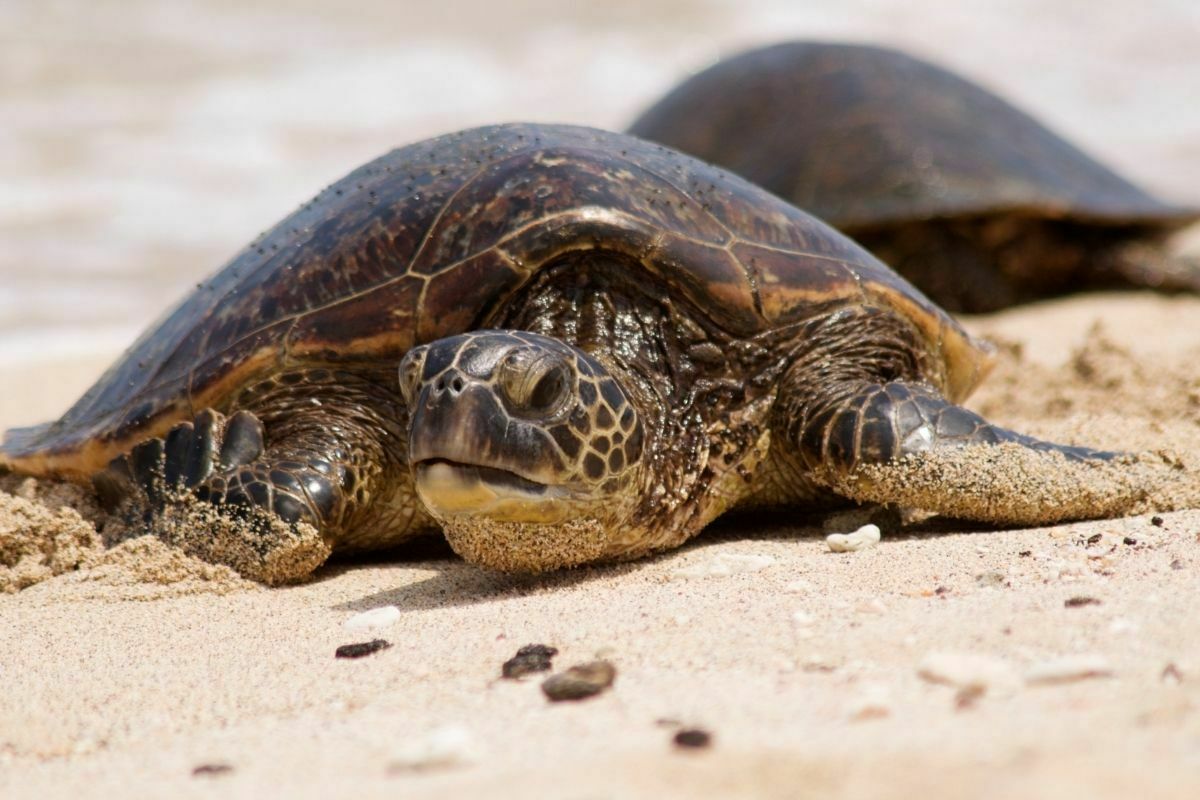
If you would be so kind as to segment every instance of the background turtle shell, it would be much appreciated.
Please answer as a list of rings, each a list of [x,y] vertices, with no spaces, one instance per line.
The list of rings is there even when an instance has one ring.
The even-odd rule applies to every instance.
[[[616,251],[652,273],[736,335],[747,336],[840,304],[866,303],[888,307],[913,320],[946,365],[940,379],[953,397],[966,394],[983,374],[985,350],[910,285],[847,238],[757,187],[674,151],[624,135],[568,126],[508,125],[464,131],[400,148],[359,168],[320,194],[252,244],[147,331],[58,422],[10,432],[0,451],[0,463],[28,472],[87,476],[130,447],[207,407],[221,408],[245,384],[296,365],[397,362],[411,346],[486,325],[489,314],[542,267],[571,251],[598,248]]]
[[[634,122],[629,133],[668,145],[734,171],[845,230],[926,219],[1012,212],[1046,217],[1178,227],[1199,217],[1199,212],[1161,203],[996,95],[937,66],[893,50],[864,45],[794,42],[758,49],[722,61],[681,84]]]

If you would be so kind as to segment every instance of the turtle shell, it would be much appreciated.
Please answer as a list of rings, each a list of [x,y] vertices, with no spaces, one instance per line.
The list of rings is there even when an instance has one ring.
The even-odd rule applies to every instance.
[[[953,397],[969,392],[986,368],[985,350],[908,283],[841,234],[770,194],[705,163],[632,137],[580,127],[516,124],[467,130],[404,147],[366,164],[324,191],[248,247],[147,331],[58,422],[10,432],[0,450],[0,464],[33,473],[87,476],[138,442],[209,406],[221,410],[248,383],[299,365],[395,364],[414,345],[488,325],[488,316],[541,269],[573,251],[603,249],[622,254],[633,269],[645,269],[733,334],[746,337],[844,303],[892,308],[913,322],[945,364],[939,379]]]
[[[1165,204],[1105,167],[1025,113],[989,91],[935,65],[890,49],[861,45],[796,41],[751,51],[722,61],[681,84],[634,122],[629,132],[721,165],[787,199],[845,231],[930,219],[1010,213],[1104,224],[1136,224],[1173,229],[1198,218],[1200,211]]]

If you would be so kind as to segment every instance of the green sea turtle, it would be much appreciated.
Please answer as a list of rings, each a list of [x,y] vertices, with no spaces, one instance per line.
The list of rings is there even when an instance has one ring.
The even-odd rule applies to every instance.
[[[504,570],[533,571],[636,556],[679,544],[733,507],[822,508],[851,499],[921,505],[983,520],[1042,521],[1097,513],[1080,505],[1012,510],[1021,486],[1001,480],[941,498],[903,479],[929,455],[956,460],[977,446],[1011,442],[1042,458],[1103,462],[1113,454],[1038,441],[994,426],[959,405],[991,366],[990,350],[888,268],[836,231],[763,190],[697,160],[629,136],[578,127],[516,124],[463,131],[398,149],[352,172],[264,235],[146,332],[58,422],[10,431],[0,449],[0,465],[27,473],[93,481],[106,505],[154,520],[187,502],[229,517],[310,526],[335,549],[380,548],[441,526],[454,549],[472,562]],[[266,570],[270,546],[241,570],[273,580],[298,577],[316,565],[308,561],[287,574]],[[855,482],[864,465],[883,470]]]
[[[855,239],[950,311],[987,311],[1040,297],[1091,287],[1141,286],[1174,291],[1200,291],[1200,260],[1170,254],[1163,244],[1170,233],[1200,218],[1200,211],[1162,203],[994,94],[942,68],[891,49],[846,43],[792,42],[750,51],[724,60],[685,81],[643,114],[629,131],[725,167],[818,216]]]

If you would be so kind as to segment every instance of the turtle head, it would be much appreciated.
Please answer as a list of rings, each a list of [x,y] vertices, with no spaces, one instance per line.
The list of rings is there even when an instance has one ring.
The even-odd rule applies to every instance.
[[[428,510],[441,522],[452,546],[467,559],[502,569],[535,571],[604,558],[609,536],[634,503],[642,465],[643,427],[632,401],[615,376],[592,356],[557,339],[525,332],[484,330],[442,339],[410,350],[400,365],[400,386],[409,410],[409,457],[417,492]]]

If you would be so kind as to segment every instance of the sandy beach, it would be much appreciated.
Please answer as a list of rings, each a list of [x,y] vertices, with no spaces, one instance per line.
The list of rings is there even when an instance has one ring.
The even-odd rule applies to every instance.
[[[1,599],[5,701],[0,708],[0,794],[12,797],[290,795],[556,797],[1099,797],[1193,797],[1200,788],[1200,511],[1183,511],[1029,530],[989,530],[939,520],[908,531],[886,531],[879,547],[857,553],[831,554],[820,521],[755,520],[719,525],[682,550],[640,562],[532,578],[505,577],[467,565],[436,544],[366,562],[334,562],[302,586],[268,589],[137,539],[88,564]],[[1128,294],[1074,298],[972,321],[972,328],[1005,344],[1005,360],[973,405],[1005,423],[1048,436],[1114,447],[1168,446],[1193,465],[1200,456],[1200,340],[1184,335],[1147,339],[1146,329],[1178,330],[1200,315],[1200,300]],[[600,697],[573,704],[549,704],[534,679],[499,681],[500,665],[527,642],[558,647],[557,669],[603,656],[617,666],[616,686]],[[701,727],[714,737],[709,749],[684,753],[670,741],[679,726]],[[378,629],[346,630],[346,620],[385,605],[397,608],[393,623]],[[337,646],[378,638],[393,646],[357,662],[333,658]],[[40,399],[47,408],[69,395]]]
[[[722,521],[680,550],[633,563],[530,577],[501,576],[466,564],[436,540],[367,559],[333,561],[301,585],[269,589],[142,538],[106,551],[69,504],[92,502],[79,491],[7,477],[0,481],[0,797],[195,797],[794,798],[1197,798],[1200,781],[1200,509],[1142,513],[1120,519],[1008,530],[938,519],[884,529],[880,545],[860,552],[831,553],[824,536],[853,528],[851,521],[801,517]],[[972,18],[949,13],[920,26],[894,4],[859,3],[800,14],[772,2],[747,15],[714,3],[688,17],[670,3],[654,7],[655,24],[679,23],[656,41],[622,3],[604,20],[596,8],[560,25],[482,18],[460,37],[409,37],[384,30],[382,4],[352,23],[329,21],[314,5],[293,16],[271,2],[246,15],[209,0],[154,13],[137,5],[128,30],[79,18],[62,28],[64,8],[18,3],[0,15],[28,32],[0,49],[24,77],[0,101],[21,116],[0,161],[0,241],[0,387],[0,430],[61,414],[171,298],[322,183],[391,145],[450,128],[519,115],[617,127],[685,70],[738,45],[803,34],[885,39],[943,57],[1022,95],[1037,110],[1164,196],[1198,203],[1200,111],[1169,98],[1200,75],[1188,34],[1200,21],[1188,4],[1150,4],[1140,25],[1096,12],[1069,38],[1072,4],[992,3]],[[968,404],[996,422],[1057,441],[1164,454],[1193,478],[1200,467],[1200,298],[1121,293],[1075,296],[965,320],[968,328],[1000,345],[1000,366]],[[367,120],[306,114],[307,98],[358,76],[374,89],[421,54],[444,56],[447,74],[474,77],[471,90],[437,104],[433,86],[419,112],[380,112],[355,92]],[[579,703],[549,703],[536,676],[502,681],[501,665],[529,642],[555,646],[554,672],[601,657],[617,667],[613,688]],[[275,37],[256,39],[243,31],[270,22],[311,47],[302,59]],[[379,639],[392,646],[359,659],[334,658],[338,646]],[[672,738],[687,728],[710,733],[708,747],[682,748]],[[59,74],[45,66],[72,41],[78,58]],[[559,104],[565,79],[595,91]],[[229,123],[238,107],[261,108],[243,128]],[[432,10],[413,24],[425,33],[446,22]],[[382,62],[382,49],[421,38],[426,50],[397,48]],[[359,615],[394,606],[375,628]],[[1056,67],[1044,81],[1030,53]],[[494,74],[497,63],[534,82]]]

